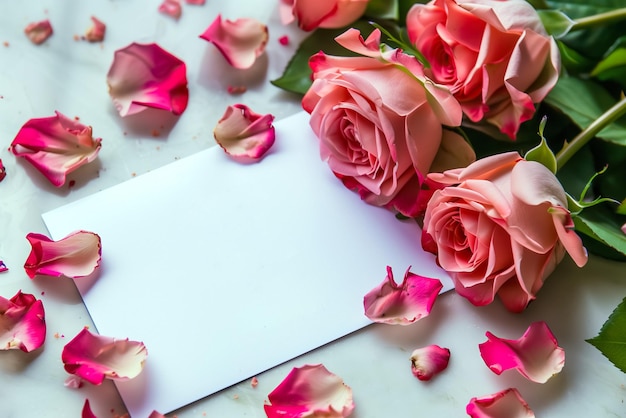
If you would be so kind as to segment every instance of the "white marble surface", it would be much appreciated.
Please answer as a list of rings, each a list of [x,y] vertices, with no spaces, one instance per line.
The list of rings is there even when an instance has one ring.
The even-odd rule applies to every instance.
[[[278,119],[300,111],[299,99],[272,86],[268,81],[279,76],[303,34],[293,27],[282,27],[277,16],[277,0],[207,0],[206,6],[183,5],[183,15],[178,21],[157,12],[159,1],[117,0],[90,2],[75,0],[47,0],[15,2],[0,0],[0,71],[0,156],[7,169],[7,177],[0,185],[0,257],[11,270],[0,274],[0,295],[9,299],[20,289],[43,299],[48,329],[46,345],[32,354],[16,351],[0,352],[0,417],[78,417],[87,397],[98,417],[109,417],[126,411],[111,381],[97,387],[88,384],[77,390],[63,387],[67,376],[59,356],[63,347],[84,325],[93,325],[71,280],[40,277],[30,281],[22,267],[30,248],[24,236],[30,232],[46,233],[40,214],[214,145],[212,129],[228,104],[243,102],[259,113],[273,113]],[[537,301],[521,314],[509,314],[499,304],[477,309],[452,292],[439,298],[430,317],[409,327],[371,326],[259,375],[259,385],[254,389],[248,380],[168,415],[182,417],[264,417],[263,400],[293,367],[309,363],[323,363],[353,388],[356,405],[355,418],[382,417],[465,416],[465,406],[471,397],[485,395],[510,387],[517,387],[539,417],[626,417],[626,377],[583,339],[595,336],[608,315],[626,294],[624,265],[592,257],[584,270],[565,260],[544,286]],[[186,62],[190,93],[189,107],[180,118],[166,117],[155,122],[154,113],[121,120],[108,97],[105,77],[115,51],[134,41],[155,42]],[[95,136],[104,138],[98,160],[70,175],[75,186],[56,189],[27,163],[18,160],[6,150],[21,126],[30,118],[52,116],[56,110],[92,126]],[[518,338],[532,321],[546,320],[566,352],[565,370],[543,385],[529,382],[511,370],[498,377],[483,364],[477,348],[487,330],[505,338]],[[213,46],[197,37],[220,12],[224,18],[253,17],[270,25],[270,39],[266,55],[249,71],[231,70]],[[448,369],[428,383],[418,381],[411,375],[409,357],[412,349],[429,344],[448,346],[453,354]],[[22,30],[30,22],[50,18],[56,32],[43,46],[31,45]],[[102,45],[73,40],[88,28],[91,14],[107,23],[107,37]],[[247,85],[248,91],[239,97],[227,94],[227,85]],[[292,41],[288,47],[281,46],[277,39],[286,33]],[[159,137],[152,137],[153,128],[161,131]]]

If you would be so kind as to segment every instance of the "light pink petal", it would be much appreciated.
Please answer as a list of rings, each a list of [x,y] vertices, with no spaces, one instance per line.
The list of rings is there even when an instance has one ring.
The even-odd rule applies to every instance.
[[[180,18],[182,11],[180,0],[164,0],[160,5],[158,9],[159,13],[165,14],[172,17],[176,19]]]
[[[64,385],[65,387],[73,389],[78,389],[82,387],[83,385],[83,379],[78,376],[75,375],[71,375],[65,380]]]
[[[223,20],[219,14],[212,23],[199,37],[214,44],[230,65],[236,68],[243,69],[251,67],[259,56],[264,52],[269,36],[267,26],[254,19],[248,18],[241,18],[233,21],[229,20]]]
[[[192,5],[204,5],[206,0],[186,0],[186,3]]]
[[[42,301],[37,299],[31,294],[23,294],[20,289],[11,299],[6,299],[0,296],[0,350],[19,349],[25,352],[29,352],[37,349],[42,346],[45,340],[46,333],[45,314]]]
[[[86,31],[85,35],[85,39],[90,42],[101,42],[104,40],[106,29],[106,25],[98,19],[93,16],[91,18],[92,22],[92,26]]]
[[[0,183],[6,176],[6,169],[4,165],[3,164],[2,160],[0,158]]]
[[[478,398],[472,398],[466,408],[467,414],[474,418],[534,418],[535,414],[521,396],[517,389],[510,388],[494,394]]]
[[[624,223],[621,228],[621,230],[625,235],[626,233],[626,223]]]
[[[153,410],[151,414],[147,417],[150,418],[166,418],[166,416],[155,410]]]
[[[446,369],[448,365],[450,356],[450,350],[447,348],[443,348],[437,345],[431,345],[414,350],[410,358],[411,360],[411,369],[414,376],[423,381],[428,381],[435,375]]]
[[[260,160],[275,142],[275,129],[272,123],[274,119],[274,115],[268,114],[262,115],[255,112],[245,105],[241,104],[235,104],[228,107],[222,117],[218,122],[214,130],[214,136],[217,143],[223,148],[225,152],[238,161],[243,162],[248,162]]]
[[[316,417],[337,418],[348,417],[354,410],[354,405],[351,388],[345,384],[341,378],[328,371],[321,363],[316,365],[308,365],[298,368],[293,368],[286,378],[268,395],[269,402],[264,405],[264,409],[268,418],[293,418]]]
[[[99,267],[101,259],[101,239],[96,233],[85,231],[77,231],[55,242],[43,234],[29,233],[26,237],[32,248],[24,266],[27,275],[32,278],[39,274],[48,276],[78,278],[90,275]]]
[[[412,273],[407,269],[403,281],[399,286],[394,280],[391,267],[387,266],[387,276],[381,284],[370,291],[364,298],[365,315],[374,322],[403,325],[407,325],[429,315],[436,298],[443,286],[439,279],[423,277]]]
[[[46,19],[41,21],[28,24],[24,30],[25,33],[30,40],[35,44],[41,44],[47,40],[53,33],[53,29],[49,20]]]
[[[81,166],[93,161],[97,156],[101,147],[101,139],[92,137],[92,128],[67,117],[56,111],[56,116],[31,119],[24,124],[10,145],[10,149],[13,154],[26,160],[45,176],[54,186],[59,187],[65,183],[67,175]]]
[[[487,366],[495,373],[499,375],[505,370],[513,368],[529,380],[540,383],[544,383],[562,370],[565,360],[565,353],[563,348],[559,347],[556,339],[545,322],[541,321],[532,323],[522,337],[517,340],[500,339],[489,332],[485,333],[489,341],[479,344],[480,353]]]
[[[62,359],[66,372],[74,374],[95,385],[101,384],[105,378],[116,380],[128,380],[134,378],[142,371],[147,355],[147,350],[143,343],[126,339],[117,339],[93,334],[84,328],[77,336],[65,345],[62,352]]]
[[[92,411],[90,407],[90,404],[88,399],[85,399],[85,402],[83,407],[82,412],[81,418],[97,418],[97,417]]]
[[[149,108],[163,109],[171,112],[175,115],[181,115],[187,107],[189,93],[188,93],[185,63],[156,44],[143,44],[134,43],[115,52],[113,62],[107,75],[107,81],[109,88],[109,93],[119,113],[123,117],[137,113]]]

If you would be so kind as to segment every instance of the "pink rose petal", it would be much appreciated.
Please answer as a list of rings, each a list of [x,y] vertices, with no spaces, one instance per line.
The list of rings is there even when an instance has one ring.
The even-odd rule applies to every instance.
[[[411,360],[411,369],[414,376],[423,381],[428,381],[435,375],[446,369],[448,365],[450,356],[450,350],[447,348],[443,348],[437,345],[431,345],[414,350],[410,358]]]
[[[92,411],[90,407],[90,404],[88,399],[85,399],[85,402],[83,407],[82,412],[81,418],[97,418],[97,417]]]
[[[181,115],[185,110],[188,103],[188,93],[185,63],[156,44],[143,44],[134,43],[115,52],[113,62],[107,75],[107,81],[109,88],[109,93],[118,111],[122,117],[138,113],[148,108],[164,109],[171,112],[175,115]]]
[[[539,321],[531,324],[522,337],[517,340],[500,339],[489,332],[485,333],[489,341],[479,344],[480,353],[487,366],[495,373],[499,375],[505,370],[513,368],[529,380],[540,383],[544,383],[562,370],[565,360],[565,353],[563,348],[559,347],[556,339],[545,322]]]
[[[91,17],[92,25],[86,32],[85,35],[85,39],[90,42],[103,42],[106,30],[106,25],[98,19],[93,16]]]
[[[166,416],[155,410],[153,410],[151,414],[147,417],[150,418],[166,418]]]
[[[308,365],[298,368],[293,368],[286,378],[268,395],[269,402],[264,405],[265,412],[268,418],[293,418],[316,417],[338,418],[347,417],[354,411],[354,405],[351,388],[345,384],[341,378],[328,371],[321,363],[316,365]]]
[[[147,355],[147,349],[143,343],[126,339],[117,339],[93,334],[84,327],[75,338],[65,345],[62,352],[62,359],[66,372],[74,374],[95,385],[101,384],[105,378],[116,380],[128,380],[134,378],[142,371]]]
[[[45,340],[46,333],[45,314],[42,301],[37,299],[31,294],[23,294],[20,289],[10,300],[0,296],[0,350],[19,349],[25,352],[29,352],[37,349],[42,346]]]
[[[27,275],[32,278],[39,274],[48,276],[78,278],[90,275],[99,267],[101,258],[101,239],[96,233],[85,231],[77,231],[65,237],[58,241],[54,241],[42,234],[30,233],[26,237],[31,245],[31,251],[24,265]]]
[[[410,273],[410,266],[405,273],[403,282],[399,285],[394,280],[391,267],[387,266],[387,276],[381,284],[370,291],[364,298],[365,315],[374,322],[403,325],[407,325],[429,315],[436,298],[443,286],[439,279],[429,278]]]
[[[257,161],[262,158],[275,142],[275,129],[272,123],[274,119],[274,115],[268,114],[262,115],[255,112],[245,105],[241,104],[236,104],[228,107],[222,117],[218,122],[214,130],[214,136],[216,141],[225,152],[237,161],[244,162],[248,162]]]
[[[259,56],[264,52],[269,36],[267,26],[254,19],[248,18],[241,18],[234,21],[228,20],[223,21],[220,14],[212,23],[199,37],[214,44],[216,48],[220,51],[229,64],[235,68],[244,69],[251,67]]]
[[[186,0],[186,3],[192,5],[203,5],[205,4],[205,0]]]
[[[12,142],[9,149],[14,155],[24,158],[46,177],[54,186],[59,187],[65,183],[67,175],[81,166],[93,161],[97,156],[101,147],[101,139],[92,137],[92,128],[67,117],[56,111],[56,116],[41,118],[31,119],[24,124]]]
[[[514,388],[510,388],[494,394],[478,398],[472,398],[466,408],[467,414],[474,418],[533,418],[536,416],[521,396],[519,392]]]
[[[83,380],[79,376],[71,375],[65,380],[64,385],[65,387],[73,389],[78,389],[82,387],[83,385]]]
[[[0,183],[6,176],[6,170],[4,165],[3,164],[1,158],[0,161]]]
[[[180,18],[182,11],[180,0],[165,0],[159,5],[158,11],[163,14],[170,16],[176,19]]]
[[[9,270],[5,263],[1,260],[0,261],[0,273],[3,272],[5,272]]]
[[[24,30],[25,33],[30,40],[35,44],[39,45],[46,41],[53,33],[53,29],[48,19],[46,19],[41,21],[28,24]]]

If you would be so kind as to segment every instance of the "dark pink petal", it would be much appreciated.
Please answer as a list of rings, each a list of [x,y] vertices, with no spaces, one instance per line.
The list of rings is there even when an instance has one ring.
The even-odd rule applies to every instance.
[[[179,0],[164,0],[159,7],[158,10],[160,13],[168,15],[176,19],[180,18],[182,12],[182,8]]]
[[[428,381],[435,375],[446,369],[448,365],[450,356],[450,350],[447,348],[443,348],[437,345],[431,345],[414,350],[410,358],[411,360],[411,369],[414,376],[423,381]]]
[[[192,5],[203,5],[205,4],[205,0],[186,0],[186,3]]]
[[[166,418],[166,416],[155,410],[153,410],[151,414],[147,417],[150,418]]]
[[[137,113],[149,108],[153,108],[167,110],[176,115],[182,114],[188,105],[188,93],[185,63],[156,44],[143,44],[133,43],[115,52],[113,62],[107,75],[107,81],[109,88],[109,93],[119,113],[123,117]]]
[[[391,267],[387,266],[387,276],[381,284],[370,291],[364,298],[365,315],[374,322],[403,325],[407,325],[429,315],[436,298],[443,286],[439,279],[423,277],[412,273],[407,269],[403,281],[399,286],[394,280]]]
[[[466,408],[467,414],[474,418],[534,418],[535,414],[521,396],[517,389],[510,388],[494,394],[478,398],[472,398]]]
[[[91,18],[92,22],[92,26],[86,31],[85,35],[85,39],[90,42],[103,42],[106,30],[106,25],[98,19],[93,16]]]
[[[1,158],[0,161],[0,183],[6,176],[6,170],[4,165],[3,164]]]
[[[48,19],[37,22],[34,22],[27,25],[24,31],[28,38],[35,44],[40,44],[44,42],[53,34],[53,30],[51,25]]]
[[[214,136],[216,141],[225,152],[237,161],[244,162],[256,161],[262,158],[275,142],[275,129],[272,123],[274,119],[274,115],[268,114],[262,115],[255,112],[245,105],[241,104],[235,104],[228,107],[222,117],[218,122],[214,130]]]
[[[565,353],[563,348],[559,347],[556,339],[544,321],[539,321],[531,324],[522,337],[517,340],[500,339],[489,332],[485,333],[489,341],[479,344],[480,353],[487,366],[495,373],[499,375],[505,370],[515,368],[521,374],[529,380],[540,383],[544,383],[562,370],[565,360]]]
[[[101,384],[105,378],[117,380],[128,380],[134,378],[142,371],[147,355],[147,350],[142,342],[130,341],[126,339],[117,339],[93,334],[85,328],[74,338],[64,346],[62,353],[62,359],[66,372],[74,374],[95,385]]]
[[[14,155],[24,158],[46,177],[54,186],[59,187],[65,183],[67,175],[81,166],[94,160],[97,156],[101,147],[101,139],[92,137],[92,128],[67,117],[56,111],[56,116],[31,119],[24,124],[12,142],[9,149]]]
[[[0,261],[0,272],[5,272],[9,270],[5,263],[1,260]]]
[[[92,411],[90,407],[90,404],[88,399],[85,399],[85,402],[83,407],[82,412],[81,418],[97,418],[97,417]]]
[[[25,271],[30,278],[34,278],[37,274],[57,277],[64,276],[72,278],[78,278],[90,275],[99,267],[101,259],[101,241],[100,236],[92,232],[84,231],[77,231],[65,237],[58,241],[54,241],[42,234],[30,233],[26,237],[31,246],[31,251],[24,265]]]
[[[0,296],[0,350],[19,349],[25,352],[29,352],[37,349],[43,345],[46,333],[45,314],[42,301],[37,299],[31,294],[25,294],[18,290],[15,296],[8,300]]]
[[[248,18],[241,18],[234,21],[228,20],[222,21],[220,14],[212,23],[199,37],[213,43],[222,54],[231,66],[241,69],[245,69],[251,67],[259,56],[264,52],[268,39],[268,30],[267,26],[254,19]]]
[[[279,36],[278,41],[281,45],[286,46],[289,44],[289,37],[286,35],[284,35],[280,37]]]
[[[268,418],[290,418],[319,417],[338,418],[347,417],[354,411],[354,405],[351,388],[345,384],[341,378],[328,371],[322,364],[308,365],[298,368],[293,368],[286,378],[268,395],[269,402],[264,405],[265,412]]]

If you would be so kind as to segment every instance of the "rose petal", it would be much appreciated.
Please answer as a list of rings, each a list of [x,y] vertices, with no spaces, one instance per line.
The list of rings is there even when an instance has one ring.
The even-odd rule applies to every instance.
[[[55,242],[43,234],[29,233],[26,237],[31,245],[31,251],[24,265],[25,271],[30,278],[34,278],[37,274],[57,277],[64,276],[72,278],[78,278],[90,275],[99,267],[101,258],[101,239],[96,233],[85,231],[77,231]]]
[[[85,402],[82,410],[82,414],[81,417],[84,418],[97,418],[97,417],[92,411],[90,407],[90,404],[88,399],[85,399]]]
[[[228,107],[222,117],[218,122],[214,130],[214,137],[216,141],[228,155],[241,162],[249,162],[261,159],[274,143],[275,139],[275,129],[272,123],[275,117],[270,114],[263,115],[253,112],[248,106],[241,104],[236,104]]]
[[[480,353],[487,366],[495,373],[499,375],[505,370],[513,368],[529,380],[540,383],[544,383],[562,370],[565,360],[565,353],[563,348],[559,347],[556,339],[545,322],[539,321],[531,324],[522,337],[517,340],[500,339],[489,332],[485,333],[489,341],[479,344]]]
[[[113,62],[107,75],[107,81],[109,88],[109,93],[118,111],[122,117],[138,113],[148,108],[153,108],[167,110],[176,115],[182,114],[186,109],[188,102],[188,93],[185,63],[160,47],[156,43],[146,44],[133,43],[115,52]]]
[[[31,119],[24,124],[12,142],[9,149],[14,155],[24,158],[46,177],[54,186],[59,187],[65,183],[67,175],[81,166],[94,160],[97,156],[101,147],[101,139],[92,137],[92,128],[67,117],[56,111],[56,116],[41,118]]]
[[[29,352],[37,349],[42,346],[45,340],[46,333],[45,314],[42,301],[37,299],[31,294],[23,294],[20,289],[10,300],[0,296],[0,350],[19,349],[25,352]]]
[[[407,325],[429,315],[436,298],[443,286],[439,279],[423,277],[412,273],[407,269],[402,283],[398,286],[394,280],[391,267],[387,266],[387,276],[381,284],[370,291],[364,298],[365,315],[374,322],[403,325]]]
[[[443,348],[437,345],[431,345],[414,350],[410,358],[411,360],[411,369],[414,376],[423,381],[428,381],[434,376],[447,368],[450,356],[450,350],[447,348]]]
[[[6,170],[4,165],[3,164],[1,158],[0,161],[0,183],[6,176]]]
[[[116,380],[128,380],[134,378],[142,371],[147,355],[147,349],[143,343],[126,339],[120,340],[104,336],[94,335],[85,328],[79,332],[77,336],[64,346],[62,353],[62,359],[66,372],[74,374],[95,385],[101,384],[105,378]]]
[[[203,5],[205,4],[205,0],[186,0],[186,3],[192,5]]]
[[[269,403],[264,404],[264,409],[268,418],[282,418],[319,417],[336,418],[347,417],[354,411],[354,405],[351,388],[345,384],[341,378],[328,371],[321,363],[316,365],[308,365],[298,368],[293,368],[286,378],[268,395]]]
[[[182,12],[182,8],[179,0],[164,0],[160,5],[158,9],[160,13],[168,15],[176,19],[180,18]]]
[[[85,39],[90,42],[102,42],[104,39],[106,29],[106,25],[94,16],[91,16],[92,26],[86,31],[85,35]]]
[[[223,21],[220,14],[199,37],[214,44],[230,65],[236,68],[243,69],[251,67],[259,56],[264,52],[269,36],[267,26],[254,19],[248,18],[241,18],[234,21],[228,20]]]
[[[0,272],[5,272],[9,270],[5,263],[1,260],[0,261]]]
[[[150,418],[166,418],[166,416],[155,410],[153,410],[151,414],[147,417]]]
[[[41,44],[47,40],[53,33],[53,29],[48,19],[46,19],[41,21],[28,24],[24,30],[25,33],[30,40],[35,44]]]
[[[514,388],[510,388],[494,394],[478,398],[472,398],[466,408],[467,414],[474,418],[533,418],[536,416],[521,396],[519,392]]]
[[[73,389],[78,389],[82,387],[83,385],[83,380],[79,376],[71,375],[65,380],[64,385],[65,387]]]

